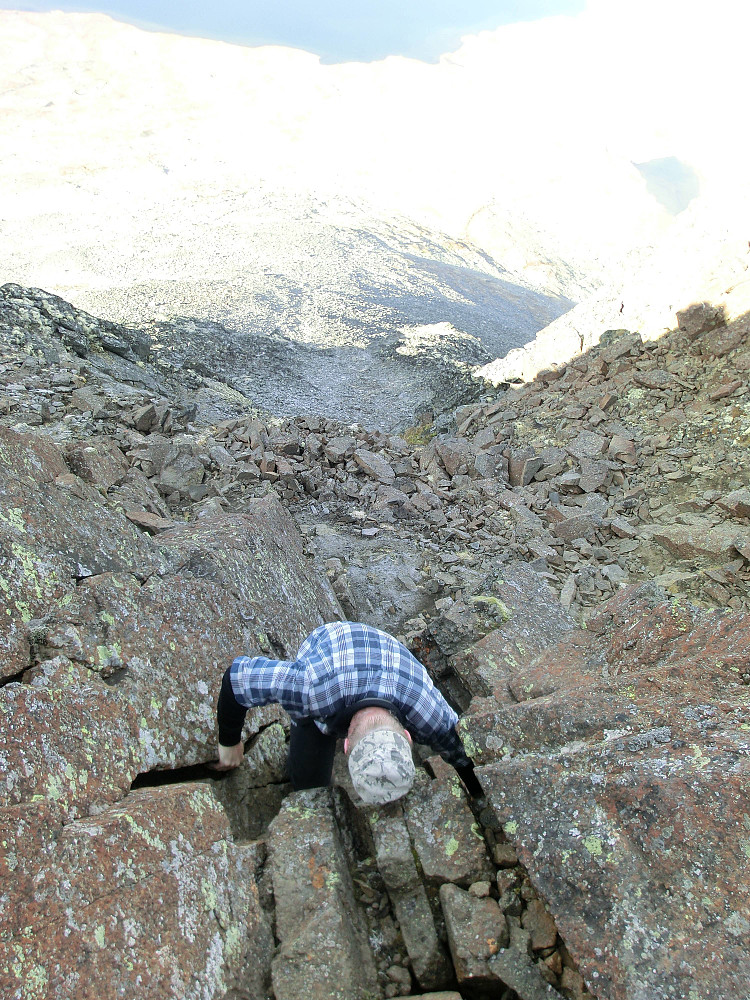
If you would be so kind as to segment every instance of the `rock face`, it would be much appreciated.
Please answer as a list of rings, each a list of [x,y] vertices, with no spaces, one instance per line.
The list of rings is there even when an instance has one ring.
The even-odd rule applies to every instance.
[[[128,792],[138,773],[195,764],[215,756],[215,700],[223,670],[240,651],[291,652],[314,626],[341,615],[333,594],[309,573],[292,522],[275,499],[260,500],[243,515],[222,515],[166,531],[157,542],[106,503],[107,476],[97,490],[67,468],[63,452],[46,438],[0,429],[0,467],[3,639],[0,702],[4,734],[2,795],[4,884],[14,886],[1,900],[4,997],[52,996],[100,996],[104,979],[121,995],[219,997],[244,958],[248,928],[264,923],[254,879],[254,862],[246,848],[232,843],[227,815],[207,785],[178,785],[168,790]],[[250,712],[248,733],[276,718],[278,709]],[[75,450],[70,465],[84,471]]]
[[[2,915],[3,938],[0,982],[7,998],[48,997],[98,998],[104,987],[121,996],[139,995],[199,997],[220,995],[227,985],[227,973],[243,959],[246,927],[258,927],[262,917],[255,888],[253,865],[246,849],[231,843],[225,814],[206,786],[194,784],[163,790],[130,793],[116,806],[64,825],[53,796],[3,809],[3,827],[12,846],[3,846],[2,859],[4,889]]]
[[[747,993],[750,979],[739,942],[750,918],[750,896],[745,878],[749,739],[747,729],[748,688],[742,681],[750,662],[750,619],[700,609],[668,599],[651,588],[627,590],[588,623],[588,629],[518,666],[512,685],[519,701],[511,706],[480,699],[462,724],[471,735],[481,780],[507,834],[556,921],[592,992],[607,1000],[701,996],[740,997]]]

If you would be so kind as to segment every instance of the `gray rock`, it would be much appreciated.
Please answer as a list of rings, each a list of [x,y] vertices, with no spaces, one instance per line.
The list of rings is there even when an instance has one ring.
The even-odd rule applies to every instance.
[[[750,517],[750,489],[743,487],[730,493],[716,501],[717,505],[735,517],[744,518]]]
[[[714,305],[708,302],[704,302],[691,305],[685,309],[678,311],[676,315],[679,330],[691,340],[695,340],[702,335],[718,328],[726,325],[726,319],[724,307]]]
[[[332,464],[340,464],[352,455],[357,444],[356,439],[350,436],[338,436],[329,439],[323,447],[324,454]]]
[[[276,906],[276,930],[280,945],[272,967],[273,988],[276,1000],[298,1000],[302,996],[323,1000],[375,1000],[380,997],[374,960],[369,944],[363,916],[355,900],[350,872],[331,804],[330,792],[325,788],[295,793],[284,801],[282,808],[269,830],[269,854]]]
[[[453,477],[459,474],[466,474],[474,462],[474,450],[470,441],[464,438],[446,438],[436,442],[435,446],[436,452],[449,476]]]
[[[598,433],[584,430],[580,432],[576,438],[567,445],[568,452],[580,460],[583,459],[599,459],[606,452],[608,445],[607,439]]]
[[[550,530],[553,535],[565,542],[571,542],[575,539],[584,538],[591,542],[595,541],[595,534],[596,522],[595,517],[582,513],[567,517],[551,526]]]
[[[393,468],[383,457],[365,449],[357,449],[354,453],[354,461],[367,475],[376,480],[387,485],[392,485],[396,477]]]
[[[451,978],[448,959],[440,943],[425,888],[416,867],[411,841],[400,802],[381,809],[368,811],[369,822],[375,848],[377,864],[387,888],[417,980],[423,988],[440,987]]]
[[[512,700],[507,692],[508,677],[526,660],[571,632],[575,626],[574,619],[564,611],[546,583],[524,563],[512,563],[503,570],[503,581],[492,591],[509,611],[509,616],[502,626],[491,631],[461,655],[455,657],[450,661],[458,675],[472,694],[485,695],[495,692],[498,698],[505,696]]]
[[[437,887],[444,883],[451,882],[467,888],[473,883],[490,878],[493,874],[484,840],[470,808],[466,794],[458,776],[453,768],[438,757],[430,760],[436,778],[431,782],[423,779],[416,782],[403,807],[412,844],[428,887]]]
[[[526,486],[531,482],[535,475],[545,464],[543,458],[535,453],[534,449],[525,449],[521,451],[512,452],[508,463],[508,476],[511,486]]]
[[[488,959],[488,967],[492,974],[516,992],[521,1000],[559,1000],[562,995],[545,981],[536,965],[529,956],[530,936],[527,931],[511,926],[510,937],[510,946],[497,952]]]
[[[492,985],[497,986],[499,977],[492,971],[488,960],[509,944],[509,932],[506,918],[494,899],[488,897],[478,899],[455,885],[445,884],[440,888],[440,902],[445,918],[450,949],[457,980],[462,985],[469,985],[475,988]]]

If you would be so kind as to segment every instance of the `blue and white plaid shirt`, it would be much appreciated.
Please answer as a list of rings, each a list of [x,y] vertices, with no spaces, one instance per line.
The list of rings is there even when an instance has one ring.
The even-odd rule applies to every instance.
[[[470,764],[455,728],[458,717],[435,687],[422,664],[396,639],[373,627],[353,622],[336,622],[317,627],[302,644],[294,661],[242,656],[233,661],[230,671],[232,689],[238,702],[247,707],[279,703],[293,719],[312,718],[323,732],[336,732],[337,717],[350,714],[365,703],[386,703],[418,742],[428,744],[456,767]]]

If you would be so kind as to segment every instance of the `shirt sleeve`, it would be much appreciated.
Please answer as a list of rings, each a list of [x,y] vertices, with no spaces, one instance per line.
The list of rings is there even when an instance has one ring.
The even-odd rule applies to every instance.
[[[279,703],[292,718],[298,718],[305,714],[304,703],[305,675],[298,662],[271,659],[261,656],[240,656],[235,659],[229,669],[232,689],[236,700],[246,708],[266,705],[270,703]]]
[[[238,702],[233,691],[231,681],[231,667],[224,674],[217,705],[217,722],[219,735],[218,740],[222,746],[235,746],[242,739],[242,730],[247,711],[247,708]]]
[[[425,741],[434,749],[449,763],[456,767],[470,767],[472,763],[466,752],[456,729],[452,727],[448,731],[436,735],[430,740]]]
[[[472,763],[466,753],[456,728],[458,717],[429,679],[425,671],[419,697],[411,704],[401,705],[407,726],[417,740],[430,746],[440,754],[446,761],[454,766],[466,766]]]

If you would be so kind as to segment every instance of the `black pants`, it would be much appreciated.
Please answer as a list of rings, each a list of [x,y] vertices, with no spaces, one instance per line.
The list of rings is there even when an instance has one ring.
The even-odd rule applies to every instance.
[[[332,770],[337,739],[334,735],[323,734],[310,717],[292,721],[290,730],[289,773],[294,790],[324,787],[331,785]]]

